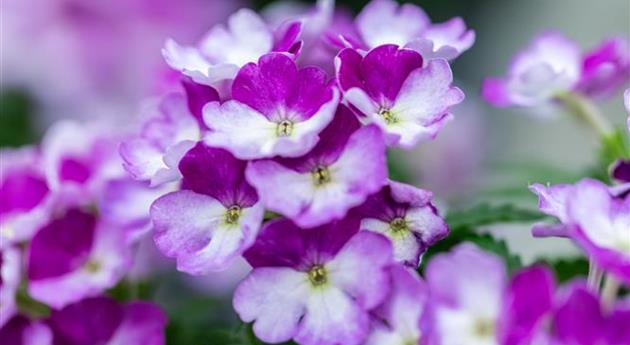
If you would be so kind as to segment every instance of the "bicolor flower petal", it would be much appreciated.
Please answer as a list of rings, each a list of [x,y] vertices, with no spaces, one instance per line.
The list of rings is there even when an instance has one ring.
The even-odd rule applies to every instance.
[[[345,49],[338,55],[336,63],[338,80],[346,102],[360,114],[363,122],[376,124],[385,132],[388,144],[410,148],[420,141],[434,138],[442,127],[452,116],[449,112],[450,107],[463,101],[464,95],[462,91],[452,85],[452,73],[447,62],[441,59],[431,60],[426,67],[422,67],[423,59],[417,52],[407,49],[400,49],[394,45],[384,45],[371,50],[364,58],[357,50]]]
[[[468,29],[462,18],[456,17],[443,23],[435,24],[428,27],[421,37],[406,44],[404,47],[418,51],[426,61],[438,58],[449,60],[453,60],[466,51],[471,48],[475,41],[475,33],[472,29]]]
[[[417,267],[421,256],[429,247],[448,235],[448,227],[444,220],[440,217],[431,202],[432,194],[427,191],[393,181],[392,181],[380,191],[370,196],[363,205],[357,208],[357,212],[362,216],[361,229],[379,233],[387,237],[392,242],[394,250],[394,256],[396,260],[412,267]]]
[[[386,183],[387,173],[384,141],[380,129],[375,126],[361,127],[357,119],[347,108],[342,106],[331,124],[322,132],[320,143],[304,157],[254,161],[249,164],[247,171],[247,178],[257,190],[265,207],[273,211],[281,213],[303,227],[313,227],[344,217],[349,209],[359,205],[371,194],[377,191]]]
[[[173,93],[164,97],[159,103],[149,107],[140,134],[123,142],[120,147],[120,153],[124,161],[124,168],[136,179],[142,181],[149,181],[152,186],[156,186],[181,179],[181,175],[177,169],[178,164],[183,155],[201,139],[201,130],[198,123],[189,109],[186,97],[179,93]]]
[[[603,41],[600,45],[585,55],[582,62],[582,76],[577,88],[581,92],[589,96],[599,98],[603,98],[615,93],[620,88],[626,85],[630,80],[630,43],[625,37],[615,37]]]
[[[155,243],[164,255],[176,258],[178,270],[196,275],[225,269],[236,257],[253,244],[263,218],[264,210],[255,191],[245,180],[244,172],[246,163],[235,158],[228,152],[222,149],[211,148],[199,142],[180,162],[179,168],[183,176],[182,190],[170,193],[157,199],[151,207],[151,216],[155,229]]]
[[[319,139],[318,135],[332,119],[337,107],[339,97],[337,89],[328,80],[326,73],[317,67],[308,67],[299,69],[292,59],[281,53],[272,53],[262,56],[257,64],[251,63],[243,67],[236,77],[232,86],[233,99],[221,104],[215,102],[207,104],[203,110],[205,123],[210,129],[204,140],[211,146],[225,148],[240,159],[268,158],[273,156],[292,157],[303,155],[312,149]]]
[[[257,337],[267,342],[279,342],[294,339],[298,343],[307,345],[360,344],[365,340],[369,329],[369,311],[378,306],[387,295],[389,288],[388,266],[392,261],[390,244],[382,236],[366,232],[358,232],[358,219],[348,218],[316,228],[301,229],[287,219],[279,219],[269,222],[262,231],[255,245],[245,253],[245,257],[254,268],[237,289],[234,296],[234,306],[243,322],[254,322],[254,331]]]
[[[19,250],[15,248],[4,248],[0,253],[0,328],[1,328],[17,313],[16,295],[21,279],[21,254]]]

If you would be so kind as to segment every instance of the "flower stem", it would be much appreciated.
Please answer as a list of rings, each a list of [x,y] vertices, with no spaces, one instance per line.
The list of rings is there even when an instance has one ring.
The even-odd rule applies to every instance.
[[[587,98],[576,93],[567,92],[556,95],[557,99],[562,102],[565,107],[578,118],[595,130],[600,137],[608,137],[614,132],[614,128],[604,116],[596,105]]]
[[[595,292],[599,292],[600,287],[603,276],[603,271],[594,263],[592,259],[590,260],[589,261],[589,270],[587,282],[588,286],[591,290]]]
[[[614,306],[620,286],[619,281],[609,274],[607,274],[602,291],[601,296],[602,301],[606,310],[610,310]]]

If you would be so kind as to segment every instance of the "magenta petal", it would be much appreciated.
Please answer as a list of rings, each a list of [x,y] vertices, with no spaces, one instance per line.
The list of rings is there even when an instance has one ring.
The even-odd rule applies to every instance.
[[[218,92],[212,87],[205,85],[196,83],[187,77],[184,77],[181,83],[186,93],[188,108],[191,113],[197,120],[200,126],[205,126],[203,123],[202,110],[206,103],[220,100]]]

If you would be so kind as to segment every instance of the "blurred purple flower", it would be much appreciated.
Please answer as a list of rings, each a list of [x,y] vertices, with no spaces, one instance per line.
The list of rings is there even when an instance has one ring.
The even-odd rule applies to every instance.
[[[296,158],[280,158],[272,160],[260,160],[249,163],[247,174],[248,179],[257,190],[265,207],[289,218],[301,227],[313,227],[344,217],[349,209],[359,205],[371,194],[379,190],[386,182],[385,147],[381,131],[376,126],[360,127],[358,120],[346,107],[340,106],[333,121],[321,133],[319,143],[306,155]]]
[[[19,287],[21,275],[21,268],[22,264],[21,259],[21,254],[19,250],[14,248],[3,248],[0,252],[0,328],[4,326],[13,315],[17,312],[16,299],[16,294]]]
[[[613,37],[605,40],[597,47],[584,55],[582,65],[582,76],[577,89],[581,92],[589,96],[597,98],[604,98],[609,96],[625,85],[630,81],[630,43],[625,37]]]
[[[301,229],[287,219],[277,219],[266,224],[254,246],[245,253],[245,257],[254,268],[236,290],[234,296],[234,306],[243,322],[254,322],[254,334],[265,342],[279,342],[294,339],[299,343],[307,345],[343,344],[358,345],[364,341],[369,332],[369,311],[378,306],[387,296],[389,289],[389,280],[387,268],[392,262],[391,246],[383,236],[367,232],[360,232],[358,219],[348,218],[316,228]]]
[[[3,344],[14,345],[53,345],[53,335],[48,325],[43,321],[36,321],[30,320],[26,317],[21,315],[16,315],[7,322],[4,326],[0,326],[0,337],[3,341]]]

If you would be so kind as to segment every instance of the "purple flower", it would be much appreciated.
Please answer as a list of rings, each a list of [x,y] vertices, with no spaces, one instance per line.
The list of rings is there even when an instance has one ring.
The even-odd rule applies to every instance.
[[[302,157],[252,161],[247,168],[247,178],[257,190],[265,207],[280,213],[289,218],[301,227],[311,227],[321,225],[332,220],[343,218],[349,209],[362,203],[367,196],[379,190],[386,182],[387,175],[386,166],[385,147],[381,130],[375,126],[360,127],[358,120],[346,107],[340,106],[334,120],[321,134],[321,139],[312,151]]]
[[[266,224],[254,246],[245,253],[245,257],[254,268],[236,290],[233,304],[243,322],[254,322],[253,330],[257,337],[266,342],[282,342],[293,338],[298,343],[308,345],[342,344],[357,345],[365,341],[369,328],[369,311],[378,306],[388,294],[389,280],[387,268],[392,262],[391,246],[383,236],[367,232],[358,232],[359,219],[345,218],[345,219],[312,229],[301,229],[287,219],[277,219]]]
[[[26,147],[19,149],[7,149],[0,151],[0,191],[0,238],[0,249],[7,247],[15,243],[29,240],[37,229],[48,220],[51,195],[44,173],[41,168],[40,155],[34,147]]]
[[[611,168],[611,175],[615,180],[620,182],[626,184],[630,183],[630,160],[618,160]]]
[[[42,321],[33,321],[21,315],[16,315],[7,322],[4,326],[0,327],[0,339],[3,339],[3,344],[16,345],[53,345],[53,335],[49,327]]]
[[[616,37],[605,40],[596,48],[586,54],[583,59],[582,64],[582,76],[579,84],[576,88],[581,92],[592,97],[602,98],[610,95],[614,93],[621,87],[627,84],[630,79],[630,44],[627,39],[620,37]]]
[[[564,224],[569,221],[566,208],[567,199],[573,186],[566,184],[560,184],[547,187],[541,184],[533,184],[528,188],[539,197],[538,208],[545,214],[558,218],[562,224],[536,224],[532,230],[533,235],[537,237],[546,237],[553,236],[568,237],[567,230]]]
[[[164,331],[167,316],[155,305],[147,302],[132,302],[122,305],[107,297],[96,297],[86,299],[57,311],[53,311],[48,322],[53,332],[55,343],[72,345],[93,344],[157,345],[165,344]]]
[[[425,311],[425,307],[428,297],[428,290],[424,281],[420,279],[416,272],[400,265],[391,265],[390,272],[392,283],[392,289],[386,301],[373,313],[377,315],[372,330],[365,343],[367,345],[419,344],[422,337],[420,329],[420,325],[421,319]]]
[[[224,269],[247,248],[253,244],[263,218],[264,210],[253,187],[248,184],[244,175],[246,163],[235,158],[228,152],[222,149],[211,148],[202,143],[198,144],[188,152],[178,165],[183,177],[182,190],[170,193],[156,200],[151,207],[151,216],[155,229],[155,243],[163,254],[177,259],[177,269],[195,275]]]
[[[503,107],[512,105],[525,107],[540,106],[549,103],[558,93],[572,90],[579,81],[581,74],[581,64],[580,49],[575,43],[556,31],[548,31],[539,35],[524,49],[515,56],[510,65],[508,73],[504,78],[489,78],[484,81],[482,94],[485,100],[496,106]]]
[[[460,17],[453,18],[446,22],[432,25],[430,19],[421,8],[412,4],[398,5],[394,0],[373,0],[366,6],[357,17],[355,23],[359,34],[364,44],[368,49],[387,44],[393,44],[418,51],[426,61],[436,58],[441,58],[450,60],[455,58],[472,46],[475,40],[475,34],[473,30],[468,30]]]
[[[630,89],[627,89],[624,93],[624,105],[626,110],[628,114],[628,118],[627,123],[628,129],[630,132]]]
[[[13,248],[4,248],[0,253],[0,328],[5,325],[12,316],[16,313],[17,309],[15,298],[16,298],[16,293],[20,283],[21,273],[21,259],[20,250]]]
[[[182,177],[177,169],[179,161],[187,151],[195,145],[201,138],[201,133],[199,124],[189,109],[186,98],[183,94],[173,93],[164,97],[159,103],[149,108],[139,135],[124,141],[120,147],[120,153],[124,161],[124,168],[136,179],[142,181],[149,181],[153,187],[168,182],[177,180]]]
[[[248,63],[257,61],[261,56],[272,51],[287,52],[295,53],[300,48],[296,40],[301,30],[300,22],[293,22],[279,28],[277,32],[273,32],[259,15],[248,9],[241,9],[229,17],[228,26],[218,25],[212,28],[205,36],[197,47],[181,46],[171,39],[167,41],[162,52],[167,62],[172,68],[181,72],[198,83],[210,86],[217,87],[222,95],[226,94],[226,87],[235,76],[240,68]]]
[[[370,196],[357,210],[362,218],[361,229],[379,233],[387,237],[392,242],[394,250],[394,256],[396,260],[412,267],[417,267],[419,263],[421,254],[430,246],[448,235],[448,227],[442,218],[438,216],[435,208],[431,203],[432,194],[427,191],[393,181],[391,181],[381,191]]]
[[[204,140],[211,146],[226,148],[239,159],[253,159],[277,156],[294,157],[305,154],[313,148],[319,139],[318,135],[332,119],[338,104],[338,92],[328,79],[324,71],[316,67],[309,67],[298,69],[292,58],[280,53],[271,53],[261,57],[258,64],[250,63],[244,66],[237,75],[232,86],[233,99],[221,104],[214,102],[207,104],[203,110],[205,123],[211,129]]]
[[[432,320],[430,333],[432,338],[437,343],[444,345],[479,344],[494,344],[498,342],[498,336],[497,325],[500,319],[505,297],[505,289],[507,282],[505,266],[498,257],[488,254],[471,244],[461,244],[449,253],[434,257],[427,266],[426,277],[430,291],[431,315]]]
[[[596,263],[600,267],[613,274],[626,283],[630,283],[630,197],[617,198],[613,196],[607,186],[597,180],[585,179],[576,184],[567,203],[567,211],[570,221],[570,235],[587,253]]]
[[[348,48],[340,52],[337,58],[337,73],[339,84],[344,93],[344,100],[361,114],[363,122],[376,124],[385,132],[388,144],[409,148],[415,145],[418,141],[434,138],[445,123],[451,118],[450,107],[461,102],[464,98],[463,92],[452,84],[452,74],[448,63],[442,59],[430,60],[426,67],[422,67],[422,56],[416,52],[408,49],[400,49],[394,45],[383,45],[372,50],[363,57],[359,52]]]
[[[38,231],[32,240],[28,249],[28,261],[27,276],[29,281],[28,292],[34,298],[54,308],[60,308],[89,296],[97,295],[114,286],[131,265],[130,249],[124,231],[99,221],[94,214],[77,207],[70,206]]]

